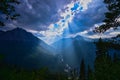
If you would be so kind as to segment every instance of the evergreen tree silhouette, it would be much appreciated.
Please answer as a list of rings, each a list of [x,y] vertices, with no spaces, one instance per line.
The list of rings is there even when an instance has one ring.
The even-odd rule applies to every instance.
[[[20,4],[21,3],[17,0],[0,0],[0,26],[5,26],[5,21],[12,20],[16,20],[18,16],[21,16],[17,13],[16,13],[15,9],[15,5]],[[3,17],[3,15],[4,15],[4,16]]]
[[[85,71],[85,64],[83,59],[82,58],[80,69],[80,80],[86,80]]]
[[[104,0],[104,4],[105,3],[108,10],[109,11],[105,13],[105,19],[102,21],[106,24],[101,25],[100,27],[96,27],[95,32],[99,32],[100,33],[104,32],[109,29],[112,28],[116,29],[116,28],[120,26],[120,0]]]

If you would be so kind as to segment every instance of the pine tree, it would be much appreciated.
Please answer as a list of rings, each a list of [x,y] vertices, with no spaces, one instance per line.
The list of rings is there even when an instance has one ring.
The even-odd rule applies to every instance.
[[[16,20],[17,17],[20,16],[20,15],[16,13],[15,9],[15,5],[19,4],[20,2],[17,0],[0,0],[0,26],[5,26],[5,21],[8,20]],[[4,15],[4,16],[3,17],[3,15]]]
[[[109,11],[105,13],[105,19],[102,21],[106,24],[101,25],[100,27],[96,27],[95,32],[99,32],[100,33],[104,32],[109,29],[112,28],[116,29],[116,28],[120,26],[120,0],[104,0],[104,4],[105,3],[108,10]]]
[[[86,80],[85,75],[85,67],[84,60],[82,58],[80,69],[80,80]]]

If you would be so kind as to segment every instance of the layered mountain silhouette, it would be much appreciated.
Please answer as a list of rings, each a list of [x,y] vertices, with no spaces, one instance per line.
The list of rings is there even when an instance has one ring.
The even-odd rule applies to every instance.
[[[52,68],[55,66],[51,64],[55,64],[57,63],[56,60],[57,62],[55,55],[53,53],[55,52],[53,52],[51,47],[44,42],[33,35],[33,34],[26,31],[20,28],[17,28],[9,31],[4,32],[2,30],[0,33],[0,54],[3,54],[5,56],[5,60],[4,61],[9,64],[14,64],[20,67],[33,68],[47,67]]]
[[[81,60],[85,59],[84,60],[86,65],[91,65],[93,68],[93,64],[95,59],[95,45],[92,41],[88,41],[84,40],[84,38],[80,36],[76,36],[75,38],[65,38],[58,41],[53,44],[52,44],[55,49],[56,47],[56,51],[59,51],[61,55],[59,55],[63,57],[62,58],[65,63],[70,65],[71,66],[75,67],[80,65]]]
[[[33,34],[24,30],[20,28],[17,28],[6,32],[0,31],[0,54],[4,54],[5,56],[5,62],[9,63],[10,64],[16,64],[19,66],[30,68],[37,68],[44,67],[48,67],[52,69],[58,68],[55,66],[58,66],[68,64],[71,66],[75,67],[80,65],[81,60],[84,59],[86,65],[90,65],[92,66],[94,62],[95,56],[95,49],[96,51],[95,44],[92,42],[84,40],[84,38],[80,36],[76,36],[75,38],[64,38],[52,44],[52,47],[48,45],[43,41],[34,36]],[[60,64],[59,64],[58,59],[62,61],[64,63]],[[58,55],[53,55],[56,54],[59,53]]]

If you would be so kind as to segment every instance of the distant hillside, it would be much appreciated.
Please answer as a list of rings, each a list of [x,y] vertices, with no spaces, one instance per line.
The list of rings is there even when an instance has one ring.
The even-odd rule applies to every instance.
[[[53,55],[53,52],[51,47],[44,42],[33,35],[33,34],[26,31],[20,28],[18,28],[5,32],[1,35],[0,36],[0,53],[5,55],[6,56],[5,61],[6,62],[9,64],[17,64],[18,66],[30,68],[37,68],[45,66],[46,67],[51,67],[51,68],[55,66],[56,65],[52,65],[53,63],[56,64],[57,62],[55,55]]]
[[[40,40],[36,37],[32,35],[32,33],[27,32],[24,30],[20,28],[15,28],[15,29],[8,31],[4,32],[4,35],[3,33],[2,35],[3,32],[0,32],[2,34],[0,37],[0,40],[8,40],[21,41],[38,41]]]

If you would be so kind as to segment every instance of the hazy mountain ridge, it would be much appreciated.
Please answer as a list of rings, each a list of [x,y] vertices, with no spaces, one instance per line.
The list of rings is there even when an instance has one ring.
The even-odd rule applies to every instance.
[[[20,28],[16,28],[14,29],[9,31],[3,32],[5,33],[0,36],[0,40],[8,40],[21,41],[32,41],[36,40],[37,41],[41,41],[36,37],[31,34],[33,33],[30,33]]]
[[[80,63],[83,58],[86,63],[86,65],[90,65],[89,64],[93,67],[93,65],[95,58],[95,50],[96,48],[94,43],[90,41],[91,42],[87,41],[86,41],[82,38],[84,37],[78,36],[74,37],[76,38],[64,38],[52,44],[52,46],[57,50],[55,51],[59,51],[65,63],[66,63],[74,67],[77,66],[79,66]]]
[[[52,51],[49,50],[52,48],[44,42],[33,35],[33,34],[26,31],[20,28],[17,28],[9,31],[4,32],[1,36],[0,34],[0,54],[4,54],[6,57],[5,61],[8,63],[17,64],[19,66],[34,68],[38,68],[44,66],[49,67],[53,67],[56,65],[51,65],[51,63],[52,63],[56,64],[57,62],[55,55],[53,55]],[[46,48],[50,48],[50,49],[48,49]]]

